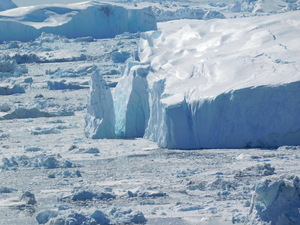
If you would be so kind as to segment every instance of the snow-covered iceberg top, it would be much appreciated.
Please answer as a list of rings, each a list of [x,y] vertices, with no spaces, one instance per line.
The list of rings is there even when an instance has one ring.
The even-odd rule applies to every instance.
[[[160,31],[146,33],[141,40],[139,57],[141,62],[129,64],[122,79],[116,89],[115,93],[116,125],[116,134],[121,134],[125,137],[131,137],[135,133],[155,141],[162,147],[191,149],[192,148],[219,148],[274,147],[282,145],[300,145],[300,117],[298,116],[300,107],[300,44],[298,40],[300,33],[300,12],[291,12],[272,16],[206,21],[197,21],[183,20],[161,24]],[[144,133],[139,131],[144,123],[146,128]],[[140,89],[140,85],[146,88],[146,93]],[[139,128],[135,124],[142,124]],[[141,121],[143,117],[147,121]]]
[[[47,5],[24,7],[8,10],[0,13],[0,42],[14,40],[27,41],[35,39],[43,32],[56,34],[65,36],[68,38],[73,38],[89,36],[96,38],[109,38],[125,32],[142,32],[152,30],[156,30],[156,20],[150,8],[140,8],[134,9],[116,5],[113,5],[96,1],[90,1],[92,2],[87,2],[65,5]]]

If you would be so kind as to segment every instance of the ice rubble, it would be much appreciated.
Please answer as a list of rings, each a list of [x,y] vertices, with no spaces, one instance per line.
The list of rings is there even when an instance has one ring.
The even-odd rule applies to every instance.
[[[114,104],[116,119],[116,134],[120,137],[134,137],[143,136],[157,142],[160,147],[189,149],[200,148],[234,148],[257,147],[276,147],[282,145],[300,145],[300,119],[298,115],[300,108],[300,93],[299,54],[300,46],[297,40],[300,32],[298,24],[300,20],[299,11],[279,15],[255,18],[247,18],[231,20],[197,21],[182,20],[175,23],[167,23],[161,28],[163,32],[159,31],[149,32],[143,35],[140,46],[140,62],[129,62],[123,77],[116,88],[114,96]]]
[[[131,9],[120,6],[102,3],[95,1],[88,2],[65,5],[50,5],[26,7],[22,7],[6,11],[0,13],[0,42],[13,40],[26,41],[33,40],[42,34],[42,32],[56,34],[64,36],[68,38],[73,38],[90,36],[94,38],[110,38],[125,32],[133,32],[153,30],[157,29],[155,18],[150,8],[141,8]]]
[[[252,200],[249,218],[249,220],[246,224],[252,225],[259,224],[284,225],[291,224],[289,225],[295,224],[295,225],[300,223],[300,215],[299,211],[300,205],[300,182],[298,177],[294,176],[289,176],[291,177],[264,180],[265,181],[256,185],[255,193]]]
[[[73,210],[67,210],[66,212],[51,210],[44,210],[39,212],[36,217],[38,224],[79,224],[94,225],[101,224],[99,225],[120,224],[144,224],[148,221],[143,214],[143,213],[129,209],[124,211],[118,208],[112,207],[107,214],[99,210],[96,210],[92,213],[80,212]]]

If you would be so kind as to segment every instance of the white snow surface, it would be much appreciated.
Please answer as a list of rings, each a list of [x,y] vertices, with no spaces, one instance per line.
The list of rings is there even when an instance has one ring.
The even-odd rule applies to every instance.
[[[141,98],[136,102],[115,102],[117,108],[124,108],[123,113],[126,123],[134,118],[139,118],[127,113],[129,109],[118,104],[125,104],[129,107],[136,105],[136,110],[142,105],[149,101],[150,116],[145,133],[145,137],[155,141],[162,147],[171,148],[226,148],[263,147],[277,147],[281,145],[298,145],[300,140],[300,120],[298,114],[300,107],[300,75],[299,71],[300,47],[298,40],[299,35],[300,13],[298,11],[269,16],[207,21],[183,20],[159,24],[159,31],[148,32],[141,38],[139,56],[142,64],[149,64],[149,73],[147,77],[150,100]],[[114,93],[118,94],[118,89],[123,89],[138,95],[139,89],[132,90],[130,82],[121,81]],[[131,80],[130,67],[123,79]],[[146,73],[141,69],[141,78]],[[137,72],[137,67],[131,67]],[[115,118],[118,125],[119,119]]]
[[[10,9],[17,8],[17,5],[11,0],[1,0],[0,5],[0,11],[4,11]]]
[[[156,29],[156,20],[150,8],[139,8],[135,9],[125,8],[123,6],[113,5],[96,1],[87,2],[65,5],[47,5],[23,7],[5,11],[0,13],[0,41],[6,41],[15,40],[26,41],[33,40],[39,36],[43,32],[62,35],[68,38],[73,38],[89,36],[96,38],[110,38],[125,32],[130,32],[134,33],[140,31],[142,32]]]

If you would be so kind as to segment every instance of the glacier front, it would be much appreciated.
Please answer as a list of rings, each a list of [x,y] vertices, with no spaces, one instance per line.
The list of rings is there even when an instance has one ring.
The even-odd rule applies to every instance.
[[[298,40],[300,33],[300,12],[296,11],[268,16],[204,21],[187,20],[173,21],[160,24],[158,31],[148,32],[142,35],[139,53],[140,62],[136,62],[133,66],[128,66],[122,81],[116,87],[114,99],[124,99],[124,95],[130,96],[133,92],[136,97],[132,98],[127,97],[125,101],[114,101],[115,109],[123,109],[116,112],[116,124],[126,124],[126,133],[136,134],[140,136],[143,132],[133,132],[137,124],[146,124],[145,128],[144,137],[157,142],[160,147],[185,149],[212,148],[277,147],[283,145],[300,145],[300,63],[300,44]],[[141,121],[141,117],[129,112],[146,111],[149,107],[149,116],[144,116],[145,120]],[[144,81],[139,85],[135,84],[138,76]],[[121,127],[116,126],[116,133],[122,131]],[[142,86],[147,93],[140,91]]]

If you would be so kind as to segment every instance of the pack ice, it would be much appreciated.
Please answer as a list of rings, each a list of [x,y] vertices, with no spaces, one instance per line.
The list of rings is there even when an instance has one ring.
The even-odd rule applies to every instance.
[[[40,36],[42,32],[51,33],[64,36],[68,38],[74,38],[90,36],[97,38],[111,38],[119,34],[126,32],[132,32],[156,30],[156,22],[155,17],[149,7],[145,8],[126,8],[121,6],[102,3],[94,1],[65,5],[48,5],[24,7],[8,10],[0,12],[0,42],[13,40],[26,41],[33,40]]]
[[[300,75],[299,71],[300,51],[299,37],[300,33],[300,12],[296,11],[268,16],[204,21],[188,20],[172,21],[160,24],[159,31],[151,31],[142,35],[139,53],[140,62],[130,62],[114,93],[114,106],[116,118],[115,134],[122,137],[144,137],[157,142],[160,147],[185,149],[206,148],[276,147],[283,145],[300,145]]]

